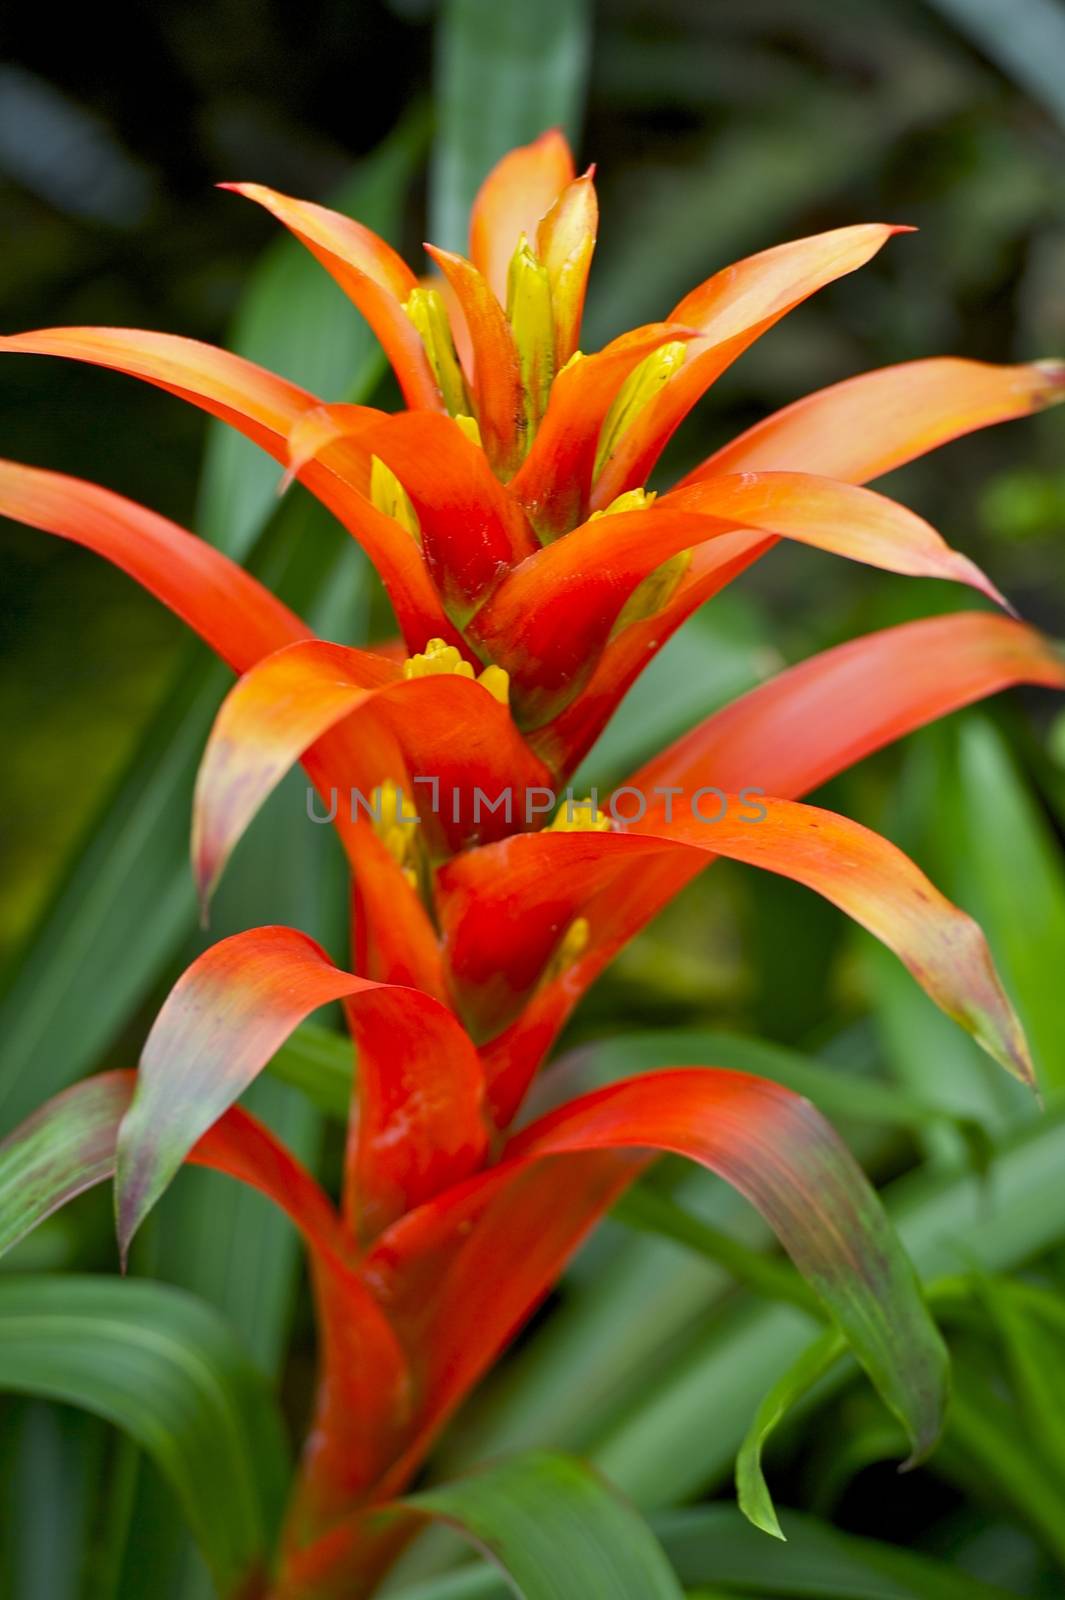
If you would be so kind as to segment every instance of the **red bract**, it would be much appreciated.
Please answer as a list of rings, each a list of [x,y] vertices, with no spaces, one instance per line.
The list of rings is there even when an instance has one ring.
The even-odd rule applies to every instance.
[[[95,486],[9,463],[0,465],[0,511],[107,555],[182,617],[240,674],[212,731],[196,790],[192,862],[205,905],[233,847],[283,773],[301,760],[339,832],[354,878],[352,972],[292,929],[254,929],[209,949],[177,983],[152,1029],[133,1096],[126,1074],[88,1081],[37,1116],[84,1120],[76,1161],[41,1186],[50,1207],[115,1169],[121,1247],[185,1160],[207,1162],[265,1190],[288,1210],[310,1245],[321,1338],[319,1398],[280,1553],[278,1597],[369,1594],[408,1528],[373,1515],[414,1474],[443,1423],[546,1292],[581,1238],[658,1150],[687,1155],[725,1176],[763,1213],[923,1452],[936,1436],[944,1392],[942,1351],[910,1270],[869,1185],[822,1117],[785,1088],[711,1067],[673,1068],[584,1096],[516,1133],[511,1126],[564,1020],[607,962],[715,854],[793,878],[822,894],[894,949],[926,992],[1017,1077],[1032,1081],[1028,1050],[979,928],[888,841],[799,797],[865,755],[936,717],[1015,682],[1065,687],[1062,658],[1030,628],[988,610],[940,617],[858,639],[781,674],[697,727],[618,787],[606,812],[566,805],[564,785],[636,676],[690,613],[784,538],[896,572],[961,580],[997,601],[995,586],[918,517],[861,485],[964,431],[1038,410],[1065,395],[1065,368],[931,360],[858,377],[769,417],[656,500],[645,481],[670,435],[717,376],[790,308],[871,258],[899,228],[854,226],[766,251],[711,277],[664,318],[584,357],[575,349],[598,216],[591,172],[578,178],[563,138],[555,132],[504,158],[474,206],[469,259],[430,249],[442,276],[426,284],[358,222],[252,184],[230,186],[268,209],[316,255],[377,332],[410,408],[398,415],[325,401],[230,354],[166,335],[102,329],[52,330],[0,340],[6,350],[64,355],[131,373],[182,396],[245,432],[335,512],[378,568],[405,642],[407,660],[325,642],[227,558],[161,518]],[[304,1016],[339,999],[348,1015],[359,1064],[339,1207],[234,1102]]]

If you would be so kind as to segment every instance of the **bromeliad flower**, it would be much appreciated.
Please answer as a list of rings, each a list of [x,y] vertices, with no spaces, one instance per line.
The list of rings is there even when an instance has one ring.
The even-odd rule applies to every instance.
[[[126,371],[187,398],[246,433],[333,510],[376,565],[405,644],[380,654],[323,641],[231,561],[167,521],[100,488],[11,463],[0,465],[0,511],[109,556],[180,615],[241,675],[219,713],[199,774],[193,828],[194,869],[205,906],[233,848],[280,777],[301,759],[341,837],[354,877],[352,973],[291,929],[261,928],[215,945],[181,978],[155,1024],[139,1070],[79,1084],[12,1137],[20,1160],[57,1140],[65,1154],[38,1169],[25,1225],[115,1170],[122,1249],[185,1159],[216,1165],[275,1197],[308,1239],[322,1345],[316,1413],[286,1528],[276,1593],[287,1597],[368,1594],[410,1526],[377,1510],[409,1480],[449,1415],[550,1286],[578,1241],[656,1151],[676,1151],[720,1171],[762,1210],[922,1453],[936,1437],[943,1395],[943,1353],[910,1271],[868,1184],[820,1116],[780,1086],[711,1068],[675,1068],[587,1094],[514,1133],[528,1089],[574,1005],[621,946],[717,854],[790,877],[827,897],[893,949],[932,998],[1021,1080],[1033,1079],[1026,1045],[979,928],[887,840],[798,798],[887,741],[1014,682],[1065,687],[1061,657],[1021,622],[985,610],[935,618],[858,639],[787,671],[701,724],[595,805],[558,800],[634,678],[690,614],[784,538],[896,572],[960,580],[999,601],[991,582],[920,518],[862,485],[963,432],[1040,409],[1065,395],[1065,367],[1049,363],[999,368],[952,359],[910,363],[850,380],[769,417],[659,496],[647,484],[665,443],[709,385],[763,332],[817,289],[866,263],[899,228],[851,226],[762,253],[712,276],[669,314],[586,356],[577,347],[598,216],[591,171],[579,177],[558,133],[508,155],[485,182],[473,210],[469,259],[429,247],[438,276],[421,282],[389,246],[351,219],[254,185],[232,186],[269,210],[317,256],[374,328],[399,380],[408,410],[333,405],[228,353],[167,335],[103,329],[59,329],[0,340],[7,350],[59,354]],[[359,1054],[340,1209],[235,1102],[299,1022],[326,1001],[342,1001]]]

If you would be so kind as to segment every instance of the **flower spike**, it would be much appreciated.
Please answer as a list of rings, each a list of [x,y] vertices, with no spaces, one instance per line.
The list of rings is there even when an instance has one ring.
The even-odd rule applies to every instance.
[[[577,787],[572,775],[639,673],[690,614],[785,538],[896,573],[962,581],[1004,606],[991,582],[917,515],[863,486],[871,479],[973,428],[1033,412],[1065,396],[1063,363],[1000,367],[951,359],[907,363],[806,396],[717,451],[671,489],[648,484],[666,442],[710,384],[793,307],[871,259],[899,227],[862,224],[791,242],[712,274],[670,316],[582,355],[579,329],[599,218],[592,170],[578,177],[565,138],[553,130],[497,163],[474,202],[468,257],[427,245],[438,276],[421,281],[390,245],[349,217],[254,184],[229,186],[261,205],[310,250],[368,321],[393,365],[405,402],[398,415],[315,395],[238,357],[185,339],[121,329],[54,329],[0,339],[0,351],[62,355],[140,377],[238,428],[319,499],[360,543],[380,575],[401,635],[372,651],[321,640],[238,566],[178,527],[91,484],[0,462],[0,511],[107,556],[177,613],[239,674],[208,739],[194,797],[193,868],[204,900],[263,802],[297,761],[307,771],[310,821],[334,824],[351,874],[350,972],[294,928],[254,928],[208,948],[176,983],[150,1032],[138,1076],[111,1074],[68,1091],[0,1147],[0,1164],[33,1180],[0,1217],[0,1242],[113,1169],[121,1251],[184,1161],[207,1162],[261,1189],[286,1209],[308,1244],[321,1365],[310,1431],[281,1538],[273,1594],[369,1595],[397,1554],[409,1525],[382,1521],[454,1408],[543,1296],[590,1227],[659,1152],[689,1157],[726,1178],[760,1210],[921,1454],[936,1440],[945,1396],[944,1349],[876,1195],[830,1128],[805,1101],[772,1083],[711,1067],[675,1067],[586,1093],[511,1134],[533,1079],[578,1001],[624,944],[716,857],[760,867],[813,889],[893,950],[932,999],[1021,1081],[1033,1081],[1026,1042],[980,929],[887,840],[799,797],[887,742],[1013,682],[1065,688],[1065,656],[1027,627],[991,611],[944,615],[856,640],[786,670],[693,728],[609,794]],[[323,1004],[341,1005],[352,1037],[352,1096],[336,1206],[292,1156],[234,1104],[296,1027]]]

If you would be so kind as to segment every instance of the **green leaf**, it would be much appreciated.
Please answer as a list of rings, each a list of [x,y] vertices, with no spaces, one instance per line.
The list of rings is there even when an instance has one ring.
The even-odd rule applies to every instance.
[[[312,1022],[303,1024],[269,1062],[266,1070],[274,1077],[304,1094],[310,1102],[327,1115],[342,1122],[346,1121],[350,1108],[353,1077],[353,1046],[351,1040],[318,1024]]]
[[[917,986],[900,981],[894,966],[867,936],[856,934],[861,965],[873,1002],[875,1022],[886,1064],[898,1083],[946,1112],[959,1117],[966,1113],[999,1135],[1016,1119],[1037,1114],[1033,1097],[998,1071],[965,1033],[952,1025]],[[969,905],[969,889],[955,880],[958,866],[957,833],[965,827],[956,809],[958,786],[952,727],[935,727],[917,733],[906,752],[897,799],[889,820],[889,835],[924,864],[935,881],[978,915],[978,908]],[[920,1147],[936,1161],[957,1164],[964,1156],[962,1140],[940,1117],[914,1130]]]
[[[1062,1336],[1065,1332],[1065,1300],[1062,1295],[1036,1285],[978,1271],[929,1285],[929,1296],[946,1324],[957,1323],[958,1379],[939,1470],[979,1497],[993,1485],[1055,1554],[1065,1563],[1065,1495],[1065,1428],[1062,1424],[1065,1391],[1060,1358]],[[1008,1381],[1008,1393],[1002,1382],[1002,1367]]]
[[[1065,1564],[1065,1496],[1060,1477],[1049,1473],[1029,1429],[1019,1417],[1016,1402],[995,1391],[994,1373],[970,1351],[959,1350],[956,1365],[956,1379],[942,1469],[945,1473],[953,1467],[958,1482],[971,1494],[1000,1494],[1035,1531],[1060,1566]]]
[[[661,1505],[720,1479],[748,1426],[750,1415],[781,1369],[810,1344],[809,1324],[786,1307],[769,1307],[722,1318],[713,1331],[636,1400],[624,1416],[612,1418],[592,1455],[598,1465],[642,1505]],[[1058,1164],[1065,1159],[1065,1113],[1058,1111],[1005,1143],[996,1153],[985,1181],[973,1176],[916,1174],[890,1187],[881,1195],[910,1255],[922,1276],[936,1277],[970,1258],[995,1271],[1008,1270],[1065,1236],[1065,1197]],[[835,1374],[827,1380],[822,1393],[830,1394],[841,1379]],[[712,1440],[708,1438],[704,1417],[716,1417]]]
[[[436,36],[436,72],[437,136],[434,144],[430,213],[430,238],[441,247],[464,252],[470,208],[480,183],[497,160],[512,147],[529,142],[550,127],[561,126],[573,135],[579,125],[590,50],[591,8],[588,0],[541,0],[536,6],[499,4],[497,0],[446,0]]]
[[[833,1329],[814,1342],[777,1381],[760,1404],[754,1420],[738,1452],[736,1466],[736,1485],[739,1508],[754,1526],[781,1540],[785,1539],[762,1471],[761,1456],[766,1439],[793,1406],[830,1370],[846,1351],[846,1343]]]
[[[1019,1413],[1036,1454],[1043,1456],[1050,1480],[1065,1484],[1065,1375],[1061,1360],[1062,1341],[1065,1336],[1065,1296],[1035,1286],[987,1276],[977,1280],[977,1289],[1003,1349],[1012,1389],[1017,1398]]]
[[[0,1145],[0,1256],[72,1198],[112,1175],[117,1127],[129,1104],[132,1086],[129,1078],[107,1074],[85,1081],[45,1104]]]
[[[637,1182],[613,1207],[610,1214],[613,1219],[634,1230],[671,1239],[715,1261],[747,1288],[771,1299],[786,1300],[818,1317],[823,1313],[820,1304],[797,1271],[787,1261],[781,1261],[752,1249],[727,1233],[691,1214],[648,1182]]]
[[[931,0],[934,9],[938,9],[992,59],[1019,87],[1043,105],[1055,118],[1065,128],[1065,93],[1058,65],[1065,54],[1065,16],[1054,0]]]
[[[789,1513],[789,1538],[786,1545],[767,1539],[730,1507],[712,1506],[663,1514],[652,1522],[685,1587],[713,1583],[762,1600],[778,1596],[806,1600],[971,1600],[1006,1600],[1005,1594],[943,1564],[878,1541],[847,1535],[801,1513]]]
[[[541,1452],[517,1457],[408,1498],[399,1504],[424,1515],[447,1522],[502,1568],[514,1593],[528,1600],[586,1600],[594,1594],[618,1600],[680,1600],[681,1590],[661,1549],[643,1520],[598,1474],[579,1461],[560,1455]]]
[[[1065,1035],[1061,1023],[1061,978],[1065,954],[1065,856],[1021,780],[1004,740],[987,720],[970,715],[958,729],[958,783],[955,814],[961,827],[949,834],[957,858],[960,893],[968,890],[972,909],[984,927],[1025,1026],[1042,1085],[1048,1090],[1065,1086]]]
[[[183,1292],[162,1285],[105,1278],[55,1276],[5,1279],[0,1285],[0,1390],[64,1401],[100,1416],[129,1433],[151,1455],[172,1486],[222,1593],[237,1596],[255,1575],[266,1571],[283,1503],[288,1464],[281,1421],[267,1387],[243,1357],[218,1314]]]
[[[108,1428],[94,1417],[34,1400],[6,1400],[3,1409],[3,1470],[0,1474],[0,1593],[12,1596],[41,1596],[51,1600],[94,1600],[85,1587],[86,1541],[93,1524],[94,1497],[98,1492],[101,1462],[107,1443]]]
[[[790,1512],[787,1547],[767,1539],[731,1507],[715,1505],[665,1513],[651,1519],[651,1525],[688,1592],[703,1597],[711,1584],[728,1592],[764,1600],[921,1600],[1010,1600],[1005,1592],[928,1558],[878,1541],[842,1533],[811,1517]],[[397,1600],[502,1600],[506,1588],[494,1574],[479,1566],[398,1590]],[[586,1590],[596,1596],[607,1591]]]

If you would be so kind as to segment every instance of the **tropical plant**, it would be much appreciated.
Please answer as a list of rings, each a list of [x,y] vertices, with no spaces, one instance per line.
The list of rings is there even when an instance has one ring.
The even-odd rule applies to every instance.
[[[185,1161],[223,1171],[273,1198],[303,1236],[314,1294],[320,1361],[313,1417],[280,1523],[277,1479],[246,1486],[241,1517],[212,1519],[200,1477],[222,1422],[203,1398],[199,1452],[169,1466],[224,1593],[295,1600],[371,1594],[426,1515],[456,1522],[500,1560],[522,1592],[617,1594],[676,1594],[678,1581],[650,1535],[584,1469],[543,1457],[401,1499],[453,1412],[548,1293],[580,1242],[661,1151],[687,1157],[722,1175],[761,1212],[803,1277],[789,1292],[833,1328],[766,1402],[740,1466],[741,1504],[764,1526],[774,1522],[756,1459],[761,1439],[788,1403],[850,1348],[921,1460],[940,1436],[947,1390],[947,1354],[910,1262],[862,1169],[810,1101],[775,1080],[714,1066],[672,1065],[575,1094],[542,1077],[539,1114],[522,1122],[536,1078],[577,1002],[620,949],[716,855],[759,867],[814,889],[893,950],[929,997],[1018,1079],[1036,1084],[1024,1036],[980,930],[893,843],[798,797],[897,737],[1015,682],[1065,688],[1061,655],[1021,621],[983,609],[920,620],[851,641],[778,675],[696,726],[602,797],[571,788],[573,775],[638,676],[686,619],[784,538],[901,574],[962,581],[999,603],[993,584],[925,522],[864,483],[962,433],[1042,409],[1065,396],[1065,367],[1049,362],[1003,368],[946,358],[912,362],[849,380],[766,418],[657,497],[646,485],[667,440],[711,384],[765,331],[812,293],[866,263],[899,228],[847,227],[762,252],[708,278],[669,314],[584,356],[577,344],[598,219],[592,173],[577,175],[565,138],[553,131],[503,157],[472,207],[469,257],[428,247],[440,277],[421,282],[386,242],[350,217],[249,184],[235,187],[274,214],[335,278],[376,333],[403,392],[404,411],[329,403],[239,356],[167,334],[71,327],[3,338],[6,351],[66,356],[134,375],[193,402],[258,443],[341,520],[381,575],[403,640],[374,652],[326,642],[232,559],[161,517],[95,485],[9,462],[0,466],[0,511],[107,556],[169,606],[240,675],[217,716],[199,771],[193,821],[193,870],[205,910],[231,852],[282,775],[301,760],[352,871],[351,972],[294,928],[260,927],[220,941],[188,967],[157,1016],[137,1072],[112,1071],[76,1084],[40,1108],[4,1144],[5,1242],[12,1243],[74,1195],[114,1174],[121,1254]],[[238,1099],[314,1010],[341,1001],[357,1052],[339,1203]],[[93,1351],[126,1290],[83,1284],[86,1359],[81,1381],[47,1382],[48,1297],[14,1284],[24,1386],[79,1399],[120,1420],[132,1407]],[[571,1504],[590,1547],[565,1582],[510,1512],[539,1493]],[[172,1319],[198,1315],[130,1285],[131,1351],[155,1351]],[[244,1373],[244,1414],[228,1421],[273,1460],[277,1448]]]

